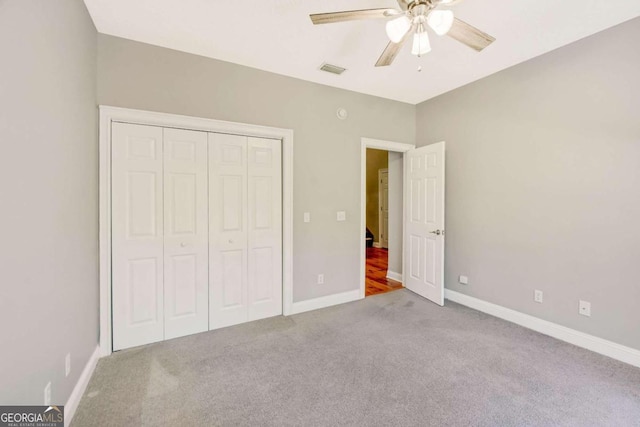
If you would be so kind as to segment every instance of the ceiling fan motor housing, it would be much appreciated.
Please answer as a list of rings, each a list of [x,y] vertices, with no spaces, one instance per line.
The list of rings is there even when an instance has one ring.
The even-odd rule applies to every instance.
[[[430,10],[442,5],[453,5],[461,0],[398,0],[398,3],[403,10],[411,10],[417,6],[422,5],[427,6]]]

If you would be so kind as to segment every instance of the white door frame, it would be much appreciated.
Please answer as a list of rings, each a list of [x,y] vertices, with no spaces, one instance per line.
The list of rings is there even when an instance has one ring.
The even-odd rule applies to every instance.
[[[366,236],[366,150],[369,148],[403,153],[416,148],[415,145],[411,144],[381,140],[362,137],[361,140],[361,188],[360,192],[361,196],[360,210],[361,214],[360,229],[360,294],[361,298],[365,298],[365,277],[366,273],[365,269],[366,259],[366,244],[365,240]],[[403,194],[403,208],[404,210],[404,200],[405,194]],[[404,233],[404,219],[403,221],[403,235]],[[403,260],[404,258],[404,244],[403,246]],[[404,268],[403,270],[403,283],[404,281]],[[403,187],[403,193],[406,191]]]
[[[379,247],[384,248],[383,243],[382,245],[383,239],[382,239],[384,228],[384,218],[381,214],[383,205],[382,203],[383,199],[383,189],[381,185],[381,176],[385,171],[388,177],[388,168],[383,168],[378,170],[378,205],[377,211],[378,213],[378,225],[379,237],[378,244],[379,242]],[[386,236],[387,240],[387,249],[388,247],[388,236]],[[388,205],[388,199],[387,201],[387,207]]]
[[[111,122],[121,122],[218,133],[234,134],[282,140],[282,151],[283,247],[283,315],[293,314],[293,268],[292,259],[293,237],[293,130],[223,121],[218,120],[107,106],[100,105],[99,110],[100,114],[99,141],[99,221],[100,295],[100,356],[109,356],[112,351],[111,265]]]

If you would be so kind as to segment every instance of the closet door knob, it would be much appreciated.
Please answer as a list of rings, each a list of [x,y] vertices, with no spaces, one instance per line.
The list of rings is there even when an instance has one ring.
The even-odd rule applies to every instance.
[[[186,247],[188,245],[184,242],[183,242],[179,245],[182,247]]]
[[[232,244],[233,242],[232,238],[231,240],[230,238],[228,241],[229,244]]]

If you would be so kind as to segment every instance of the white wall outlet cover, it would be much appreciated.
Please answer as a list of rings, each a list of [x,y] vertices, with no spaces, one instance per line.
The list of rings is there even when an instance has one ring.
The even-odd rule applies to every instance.
[[[348,113],[346,109],[342,107],[338,108],[336,113],[337,117],[341,120],[346,120],[348,116]]]
[[[535,290],[534,293],[534,301],[538,303],[542,303],[543,301],[543,291],[539,290]]]
[[[580,300],[579,305],[579,314],[589,317],[591,314],[591,306],[590,302]]]
[[[309,212],[305,212],[304,215],[304,221],[305,223],[309,223],[310,221],[310,214]]]
[[[337,212],[337,221],[346,221],[346,212],[344,211],[341,211]]]
[[[324,274],[318,274],[317,280],[317,284],[324,284]]]
[[[468,283],[468,277],[463,275],[460,275],[459,278],[459,283],[462,284],[467,285]]]

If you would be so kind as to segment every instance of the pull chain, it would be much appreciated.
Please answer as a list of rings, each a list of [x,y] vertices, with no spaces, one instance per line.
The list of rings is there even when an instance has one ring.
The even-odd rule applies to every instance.
[[[422,38],[420,35],[421,32],[425,31],[424,27],[422,23],[420,23],[418,29],[419,33],[418,34],[418,55],[417,55],[419,60],[421,59],[422,45],[421,46]],[[418,73],[422,71],[422,67],[420,64],[417,69]]]

